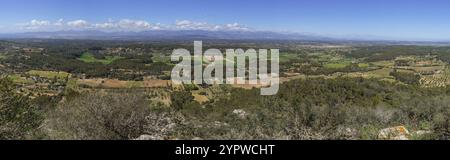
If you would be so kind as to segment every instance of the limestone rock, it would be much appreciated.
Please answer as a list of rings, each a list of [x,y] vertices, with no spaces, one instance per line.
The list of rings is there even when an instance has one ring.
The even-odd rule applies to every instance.
[[[411,136],[409,132],[406,128],[407,127],[402,126],[398,126],[396,127],[388,128],[380,130],[379,135],[378,133],[378,138],[382,140],[409,140],[410,135]]]
[[[413,134],[414,136],[418,136],[418,137],[430,134],[434,133],[432,131],[424,130],[417,130],[419,131],[415,131]]]
[[[133,140],[164,140],[162,137],[149,135],[142,135],[137,138]]]
[[[243,119],[247,117],[248,115],[244,110],[240,109],[237,109],[232,112],[232,113],[236,115],[240,118]]]

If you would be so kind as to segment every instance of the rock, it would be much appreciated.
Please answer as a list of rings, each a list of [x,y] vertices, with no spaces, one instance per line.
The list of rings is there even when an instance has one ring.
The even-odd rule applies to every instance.
[[[244,110],[240,109],[237,109],[233,111],[233,114],[237,115],[239,118],[243,119],[247,117],[248,115]]]
[[[396,127],[388,128],[380,130],[379,135],[378,133],[378,138],[384,140],[409,140],[410,135],[411,136],[408,130],[403,126],[398,126]]]
[[[222,122],[218,121],[215,121],[213,125],[213,126],[217,128],[229,126],[229,124],[227,123]]]
[[[162,137],[149,135],[142,135],[137,138],[132,140],[164,140]]]
[[[431,131],[423,130],[419,130],[417,131],[416,131],[412,134],[415,136],[420,136],[418,137],[425,135],[430,134],[433,132]]]
[[[199,137],[195,137],[191,140],[203,140],[203,139]]]
[[[345,139],[350,140],[354,140],[358,139],[357,137],[358,135],[358,131],[355,129],[343,127],[338,127],[337,132],[338,135],[345,137]]]

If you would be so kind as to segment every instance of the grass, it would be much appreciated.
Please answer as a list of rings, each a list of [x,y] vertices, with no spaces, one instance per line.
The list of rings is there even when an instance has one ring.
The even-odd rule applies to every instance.
[[[143,81],[122,81],[114,79],[85,79],[83,80],[78,80],[77,84],[80,85],[84,85],[96,88],[142,88],[145,86]]]
[[[66,88],[70,88],[76,90],[78,90],[78,86],[77,79],[73,78],[71,78],[71,80],[70,78],[66,84]]]
[[[127,81],[126,84],[127,82],[127,87],[130,88],[140,88],[144,87],[144,83],[141,81]]]
[[[394,66],[394,61],[380,61],[376,62],[372,62],[372,64],[377,66],[384,67],[390,67]]]
[[[209,101],[208,97],[204,95],[201,95],[199,91],[194,91],[196,92],[192,92],[192,94],[194,98],[194,100],[201,104],[206,102]]]
[[[5,53],[0,53],[0,60],[3,60],[7,58],[7,55],[3,54]]]
[[[50,71],[45,71],[32,70],[27,72],[27,74],[34,76],[37,76],[49,79],[55,78],[56,77],[58,79],[64,79],[71,76],[71,74],[66,72],[58,71],[60,72]]]
[[[170,63],[171,62],[171,58],[172,57],[161,54],[154,54],[152,58],[153,62],[154,62]]]
[[[358,67],[363,68],[368,68],[370,65],[367,63],[360,63],[359,62]]]
[[[85,53],[79,58],[77,59],[86,63],[101,63],[105,65],[110,64],[117,60],[121,59],[124,57],[116,56],[106,56],[105,59],[99,59],[95,58],[93,54],[89,53]]]
[[[290,53],[280,53],[279,57],[280,63],[289,62],[291,60],[299,59],[299,55],[298,54]],[[270,58],[269,55],[268,58]]]
[[[324,65],[325,68],[332,69],[339,69],[347,67],[350,63],[344,62],[340,62],[338,63],[329,63]]]
[[[24,78],[26,77],[20,77],[22,76],[15,74],[11,74],[13,75],[9,75],[8,78],[9,78],[14,82],[12,83],[21,84],[32,84],[33,82],[34,81]]]

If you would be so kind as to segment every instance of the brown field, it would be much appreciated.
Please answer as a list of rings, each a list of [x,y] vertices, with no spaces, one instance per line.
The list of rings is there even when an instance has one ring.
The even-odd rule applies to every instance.
[[[155,80],[135,81],[122,81],[114,79],[82,79],[78,80],[78,85],[85,85],[96,88],[152,88],[163,87],[167,87],[170,85],[170,81],[166,80]]]
[[[147,88],[165,87],[166,87],[170,86],[171,82],[170,80],[144,80],[143,83],[144,87]]]
[[[433,66],[429,67],[412,67],[413,70],[417,72],[435,72],[444,70],[446,68],[443,66]]]

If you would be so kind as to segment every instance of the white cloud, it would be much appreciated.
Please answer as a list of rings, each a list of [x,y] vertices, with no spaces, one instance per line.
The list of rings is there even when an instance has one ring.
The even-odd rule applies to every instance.
[[[234,24],[226,24],[225,27],[226,29],[231,30],[249,30],[249,28],[243,26],[237,23],[232,23]]]
[[[32,20],[30,23],[30,26],[45,26],[50,25],[50,22],[48,21]]]
[[[94,27],[100,29],[111,29],[116,27],[116,24],[108,22],[103,23],[95,24],[94,23]]]
[[[40,28],[44,28],[49,26],[52,24],[48,21],[44,20],[38,20],[34,19],[29,22],[21,24],[19,25],[25,29],[30,30],[35,30]]]
[[[64,20],[63,19],[59,19],[57,22],[53,23],[53,25],[58,26],[63,26],[64,24]]]
[[[132,31],[138,31],[151,30],[160,29],[162,28],[158,25],[160,24],[155,24],[155,25],[150,23],[146,21],[141,20],[137,20],[123,19],[118,22],[118,25],[120,29]]]
[[[88,27],[89,25],[89,23],[87,21],[83,20],[77,20],[68,22],[67,21],[67,25],[70,27],[79,28],[77,29]]]
[[[249,30],[250,29],[237,23],[228,24],[222,25],[215,25],[204,22],[194,22],[187,20],[177,20],[175,24],[176,29],[187,30],[200,30],[219,31],[224,30],[228,31],[232,30],[239,31]]]
[[[133,20],[125,19],[120,21],[119,20],[118,25],[121,27],[119,28],[132,29],[147,29],[151,28],[151,27],[150,23],[145,21],[139,20]]]
[[[155,24],[150,24],[152,23],[142,20],[135,20],[127,19],[123,19],[121,20],[116,22],[112,20],[107,21],[109,22],[94,24],[94,26],[93,27],[100,30],[109,31],[140,31],[153,30],[157,30],[162,28],[160,24],[159,23]]]
[[[175,26],[177,29],[188,30],[212,30],[211,25],[207,24],[209,23],[201,22],[194,22],[187,20],[183,20],[179,21],[177,20],[175,24]]]
[[[19,30],[28,31],[56,31],[66,29],[64,28],[69,27],[65,24],[63,19],[59,19],[58,21],[53,22],[46,20],[37,20],[35,19],[25,23],[18,24],[15,26],[19,28]]]
[[[166,25],[158,23],[151,23],[147,21],[143,20],[124,19],[116,21],[110,19],[106,22],[96,23],[89,23],[88,21],[80,19],[66,22],[62,19],[53,22],[46,20],[33,20],[27,23],[17,24],[21,29],[25,31],[50,31],[73,30],[97,30],[109,32],[124,31],[136,31],[159,30],[194,30],[223,31],[228,31],[232,30],[237,31],[245,31],[250,29],[246,27],[237,23],[224,24],[220,25],[216,24],[211,24],[204,22],[195,22],[187,20],[177,20],[174,24],[170,25]]]

